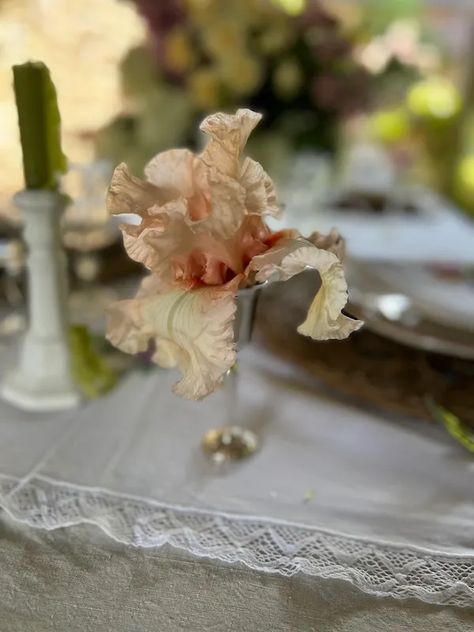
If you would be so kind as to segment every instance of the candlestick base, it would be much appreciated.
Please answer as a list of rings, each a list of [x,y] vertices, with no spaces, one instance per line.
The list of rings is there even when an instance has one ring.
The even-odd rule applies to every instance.
[[[21,344],[18,365],[6,378],[1,388],[1,393],[6,400],[23,409],[33,411],[53,411],[77,406],[81,398],[74,385],[69,346],[66,295],[66,267],[60,239],[60,221],[66,202],[66,197],[55,191],[43,190],[25,190],[16,195],[14,200],[21,210],[24,223],[24,235],[28,250],[28,299],[29,327]]]
[[[77,407],[81,400],[80,395],[68,381],[63,379],[57,380],[46,379],[42,380],[32,380],[30,376],[23,374],[21,370],[11,372],[7,375],[1,387],[1,395],[3,399],[19,408],[29,411],[41,412],[62,410]]]

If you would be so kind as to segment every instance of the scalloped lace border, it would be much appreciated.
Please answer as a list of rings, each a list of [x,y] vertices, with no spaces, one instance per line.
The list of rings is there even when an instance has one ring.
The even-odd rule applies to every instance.
[[[87,522],[98,526],[115,540],[138,547],[159,547],[166,544],[188,551],[195,555],[233,563],[240,562],[255,570],[290,576],[300,572],[319,577],[347,580],[367,593],[398,598],[414,597],[429,603],[467,607],[474,605],[474,558],[444,555],[367,541],[308,528],[257,518],[166,505],[158,502],[117,494],[100,489],[86,488],[39,477],[25,482],[3,476],[0,480],[0,504],[12,517],[33,527],[52,529]]]

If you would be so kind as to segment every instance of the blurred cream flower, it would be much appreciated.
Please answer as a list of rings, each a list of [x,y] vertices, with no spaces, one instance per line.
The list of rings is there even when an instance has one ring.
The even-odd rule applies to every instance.
[[[438,67],[441,60],[439,50],[433,45],[422,41],[422,37],[420,24],[413,20],[397,20],[390,26],[385,35],[385,40],[392,56],[396,58],[403,64],[411,65],[425,71],[430,70],[434,70]]]
[[[357,49],[355,54],[358,61],[370,72],[374,74],[377,74],[383,71],[386,67],[392,56],[390,51],[383,37],[379,36],[374,38],[367,44]]]
[[[187,86],[192,100],[199,109],[206,111],[214,108],[218,106],[220,99],[221,87],[218,74],[213,67],[208,66],[195,70],[188,78]]]
[[[183,74],[190,70],[194,65],[196,61],[192,46],[190,42],[188,34],[184,28],[177,27],[166,35],[164,42],[164,59],[166,67],[171,71],[178,74]]]
[[[387,30],[384,36],[385,43],[390,51],[392,56],[397,58],[402,63],[416,65],[421,36],[419,24],[413,20],[400,19],[392,23]]]
[[[434,70],[440,65],[440,56],[438,50],[432,45],[422,42],[420,26],[416,21],[404,19],[393,22],[383,34],[374,38],[368,43],[357,50],[356,57],[370,72],[377,74],[383,71],[392,59],[396,59],[399,63],[417,68],[423,71]]]
[[[260,164],[250,158],[241,159],[248,137],[261,118],[259,114],[243,108],[232,115],[218,113],[207,117],[199,128],[211,138],[199,156],[185,149],[170,150],[157,155],[145,168],[146,181],[133,177],[125,164],[119,165],[114,172],[107,200],[108,211],[113,214],[136,213],[142,218],[138,226],[122,226],[125,248],[131,258],[143,264],[153,273],[145,279],[134,299],[116,303],[109,311],[107,335],[110,342],[128,354],[146,351],[151,340],[155,347],[153,361],[166,368],[177,367],[183,375],[174,388],[175,393],[189,399],[201,399],[214,391],[222,382],[226,373],[237,361],[233,325],[236,309],[235,297],[238,290],[271,279],[284,281],[305,270],[312,269],[318,272],[321,285],[298,332],[317,340],[342,339],[363,324],[341,313],[347,301],[347,288],[342,265],[343,243],[336,232],[326,237],[313,233],[313,241],[304,239],[293,229],[273,233],[264,221],[264,216],[280,214],[273,182]]]
[[[287,58],[278,64],[274,72],[273,78],[273,82],[276,93],[283,98],[288,98],[293,96],[299,89],[302,86],[303,78],[302,72],[296,60],[291,58]]]

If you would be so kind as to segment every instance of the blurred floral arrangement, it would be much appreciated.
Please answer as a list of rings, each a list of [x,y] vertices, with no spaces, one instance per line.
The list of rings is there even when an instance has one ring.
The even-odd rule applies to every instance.
[[[335,149],[339,121],[365,104],[367,95],[367,72],[355,58],[353,38],[345,31],[340,20],[329,13],[318,0],[192,0],[169,0],[165,2],[150,0],[135,0],[138,9],[147,21],[150,35],[148,47],[135,48],[124,60],[121,67],[124,92],[128,101],[128,110],[103,130],[98,139],[98,153],[115,161],[123,160],[139,171],[156,151],[171,144],[200,144],[193,134],[197,121],[211,109],[231,110],[242,104],[265,113],[264,124],[252,143],[251,152],[271,166],[294,150],[307,147],[327,151]]]
[[[426,20],[422,21],[416,13],[410,17],[401,14],[374,31],[360,27],[355,57],[370,75],[370,105],[367,113],[345,126],[346,145],[360,140],[382,144],[389,153],[398,172],[406,179],[424,183],[451,199],[468,212],[474,213],[474,80],[468,54],[463,62],[459,57],[460,43],[448,45],[455,35],[459,40],[458,26],[447,32],[440,32]]]
[[[441,61],[441,54],[439,48],[423,31],[419,22],[413,19],[401,18],[391,23],[380,33],[368,38],[365,42],[358,46],[356,57],[365,68],[372,74],[392,73],[402,69],[407,75],[411,72],[413,76],[430,72],[438,68]]]
[[[418,180],[428,184],[453,200],[462,208],[474,214],[474,116],[472,104],[472,96],[463,95],[452,80],[440,74],[434,74],[416,82],[409,87],[403,100],[397,107],[376,111],[372,116],[370,122],[371,133],[375,139],[385,144],[395,158]]]

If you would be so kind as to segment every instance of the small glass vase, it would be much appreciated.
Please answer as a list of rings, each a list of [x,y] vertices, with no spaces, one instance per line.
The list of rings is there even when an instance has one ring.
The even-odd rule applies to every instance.
[[[226,374],[224,385],[226,400],[227,420],[225,424],[207,431],[202,440],[202,447],[205,453],[216,463],[241,460],[253,454],[259,448],[259,440],[257,434],[250,429],[246,427],[239,415],[239,370],[237,362]],[[267,284],[263,283],[239,290],[236,297],[237,309],[234,327],[234,333],[238,352],[251,341],[258,299],[261,289]]]

